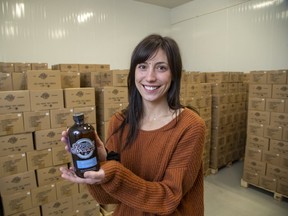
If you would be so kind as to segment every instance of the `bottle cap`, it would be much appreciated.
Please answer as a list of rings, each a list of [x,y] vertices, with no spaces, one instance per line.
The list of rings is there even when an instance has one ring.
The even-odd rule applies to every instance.
[[[84,119],[84,113],[74,113],[73,116],[73,120],[76,121],[83,121]]]

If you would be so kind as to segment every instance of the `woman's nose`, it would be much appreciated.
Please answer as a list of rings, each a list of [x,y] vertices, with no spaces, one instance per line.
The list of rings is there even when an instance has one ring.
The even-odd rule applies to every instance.
[[[155,81],[156,79],[156,75],[155,71],[153,67],[149,67],[148,72],[147,70],[146,80],[152,82],[150,81]]]

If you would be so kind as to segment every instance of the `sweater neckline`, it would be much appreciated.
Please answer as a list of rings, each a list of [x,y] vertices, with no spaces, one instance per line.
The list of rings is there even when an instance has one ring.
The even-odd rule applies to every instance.
[[[179,120],[183,114],[185,111],[186,113],[187,108],[183,108],[182,112],[176,117],[169,122],[165,125],[162,126],[162,127],[152,130],[146,130],[140,129],[139,132],[146,133],[152,132],[156,132],[168,130],[175,126],[175,125]]]

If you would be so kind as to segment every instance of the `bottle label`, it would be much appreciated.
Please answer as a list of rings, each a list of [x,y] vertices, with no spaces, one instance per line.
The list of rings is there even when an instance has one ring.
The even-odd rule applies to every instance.
[[[92,156],[95,149],[94,141],[89,140],[91,139],[86,138],[82,138],[76,141],[76,142],[72,144],[71,151],[72,154],[76,155],[81,159],[87,159],[91,157]]]
[[[97,161],[96,157],[93,157],[93,158],[85,160],[80,161],[78,160],[76,161],[77,165],[77,166],[79,169],[83,169],[95,166],[97,165]]]

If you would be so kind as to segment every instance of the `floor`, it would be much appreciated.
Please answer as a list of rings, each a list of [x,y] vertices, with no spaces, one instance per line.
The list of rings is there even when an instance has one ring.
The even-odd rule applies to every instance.
[[[230,166],[218,170],[217,174],[211,174],[205,177],[204,187],[205,187],[204,197],[205,203],[205,216],[288,216],[288,199],[284,197],[281,201],[276,200],[273,193],[250,185],[248,188],[242,187],[240,183],[243,169],[243,161],[238,161]]]

